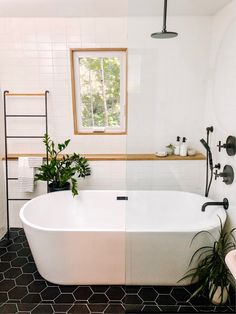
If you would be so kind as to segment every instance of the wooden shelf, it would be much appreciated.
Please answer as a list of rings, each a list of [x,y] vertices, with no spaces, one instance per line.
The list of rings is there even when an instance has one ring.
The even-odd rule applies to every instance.
[[[205,160],[206,158],[203,154],[199,153],[195,154],[197,155],[192,156],[188,156],[184,157],[178,156],[173,155],[164,157],[159,157],[154,154],[80,154],[85,157],[90,161],[125,161],[125,160],[129,161],[150,160],[148,161],[154,160],[158,160],[162,161],[169,160]],[[8,160],[17,160],[19,156],[20,157],[44,157],[45,159],[45,154],[8,154]],[[5,157],[2,157],[2,160],[5,160]]]

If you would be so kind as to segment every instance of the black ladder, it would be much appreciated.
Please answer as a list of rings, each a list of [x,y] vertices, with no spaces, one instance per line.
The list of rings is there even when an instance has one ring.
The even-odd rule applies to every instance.
[[[31,199],[25,198],[9,198],[9,180],[19,180],[15,177],[9,177],[8,172],[8,161],[9,157],[8,152],[8,139],[17,138],[15,139],[30,138],[39,138],[43,139],[45,136],[31,136],[33,135],[26,136],[22,136],[14,135],[8,136],[7,129],[7,124],[8,118],[45,118],[45,134],[48,134],[48,97],[49,91],[46,90],[44,93],[10,93],[9,91],[5,90],[3,94],[4,98],[4,123],[5,145],[5,169],[6,191],[6,199],[7,221],[7,240],[10,240],[10,234],[9,211],[9,201],[27,201]],[[39,114],[35,115],[29,114],[30,115],[24,114],[7,114],[7,97],[44,97],[44,104],[45,108],[44,110],[44,114]],[[48,164],[48,151],[46,147],[46,161]]]

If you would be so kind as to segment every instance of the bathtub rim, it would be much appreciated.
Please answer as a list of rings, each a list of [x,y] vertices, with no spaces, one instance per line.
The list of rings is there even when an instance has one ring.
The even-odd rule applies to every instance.
[[[37,199],[42,198],[48,195],[50,193],[46,193],[39,195],[28,201],[21,207],[19,214],[20,219],[22,224],[34,229],[41,231],[52,232],[75,232],[82,233],[91,232],[102,233],[111,232],[116,233],[114,232],[135,233],[169,233],[173,232],[180,233],[195,233],[205,230],[210,232],[215,229],[220,227],[220,223],[212,225],[207,229],[196,229],[174,230],[129,230],[125,228],[123,229],[117,228],[119,229],[108,229],[100,230],[92,229],[80,230],[76,228],[69,228],[71,229],[66,228],[62,229],[63,228],[54,228],[42,227],[34,224],[27,220],[24,215],[24,211],[27,206],[32,203]],[[176,193],[185,194],[196,195],[207,199],[207,201],[214,201],[214,200],[203,195],[195,193],[182,191],[172,190],[140,190],[148,193],[148,191],[153,192],[157,191],[160,192],[172,192]],[[130,192],[138,191],[139,190],[82,190],[90,192],[90,191],[99,192],[103,191],[106,192],[110,191],[114,192],[117,191],[121,191],[125,197]],[[227,211],[222,208],[221,212],[223,217],[220,217],[224,226],[227,218]],[[58,191],[52,193],[71,193],[71,191]]]

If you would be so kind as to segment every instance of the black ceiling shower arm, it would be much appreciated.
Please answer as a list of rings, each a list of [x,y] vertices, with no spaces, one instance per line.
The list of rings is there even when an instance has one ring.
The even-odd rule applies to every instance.
[[[163,21],[163,28],[161,32],[156,32],[151,34],[151,37],[156,39],[173,38],[179,35],[177,34],[179,33],[168,31],[167,30],[167,0],[164,0],[164,4]]]
[[[164,0],[164,5],[163,20],[163,30],[161,31],[166,32],[167,17],[167,0]]]

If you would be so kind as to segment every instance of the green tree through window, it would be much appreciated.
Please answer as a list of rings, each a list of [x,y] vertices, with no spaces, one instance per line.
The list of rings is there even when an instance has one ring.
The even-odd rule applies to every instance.
[[[127,134],[127,48],[72,48],[70,52],[71,60],[72,94],[74,121],[74,128],[75,134],[83,134],[87,135],[94,134]]]
[[[79,58],[80,80],[80,94],[82,105],[82,119],[83,127],[120,127],[120,61],[118,57],[108,58],[104,58],[100,57],[94,58],[89,57],[83,58]]]

